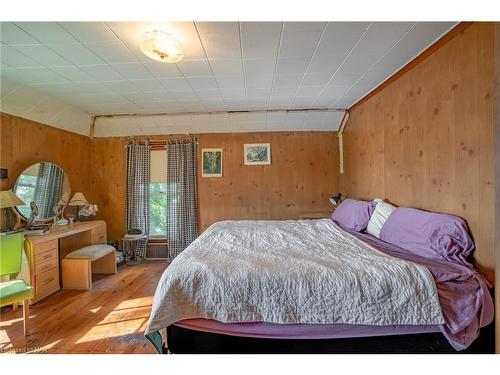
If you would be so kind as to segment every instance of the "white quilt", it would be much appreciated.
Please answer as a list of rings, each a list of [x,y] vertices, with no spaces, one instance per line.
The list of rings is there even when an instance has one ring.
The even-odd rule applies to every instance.
[[[384,254],[337,227],[330,219],[292,221],[224,221],[213,224],[168,266],[158,284],[146,333],[157,331],[183,319],[198,318],[214,319],[223,322],[254,322],[328,324],[409,325],[442,324],[443,319],[434,280],[425,267]]]

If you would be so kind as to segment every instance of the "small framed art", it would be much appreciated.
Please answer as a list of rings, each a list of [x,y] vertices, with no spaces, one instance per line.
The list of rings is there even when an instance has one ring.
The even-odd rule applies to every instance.
[[[222,177],[222,148],[203,148],[202,151],[202,177]]]
[[[271,165],[271,158],[270,143],[263,143],[261,144],[244,144],[244,165]]]

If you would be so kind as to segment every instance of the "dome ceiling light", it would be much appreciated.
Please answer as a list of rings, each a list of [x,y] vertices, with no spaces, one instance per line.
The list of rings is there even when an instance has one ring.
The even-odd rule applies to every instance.
[[[184,55],[181,47],[177,41],[168,33],[158,30],[153,30],[144,34],[140,46],[143,53],[148,57],[159,62],[170,63],[176,63],[183,59]]]

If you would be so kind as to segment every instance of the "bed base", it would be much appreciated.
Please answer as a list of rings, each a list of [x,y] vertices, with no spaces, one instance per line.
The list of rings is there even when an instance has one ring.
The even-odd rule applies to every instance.
[[[434,333],[371,337],[336,339],[281,339],[253,338],[227,335],[197,331],[179,327],[172,325],[167,328],[168,352],[182,354],[411,354],[435,353],[439,354],[450,353],[478,353],[491,354],[495,352],[494,345],[494,322],[481,330],[481,334],[471,346],[466,350],[458,352],[453,349],[445,337],[440,333]],[[167,352],[165,347],[163,353]]]

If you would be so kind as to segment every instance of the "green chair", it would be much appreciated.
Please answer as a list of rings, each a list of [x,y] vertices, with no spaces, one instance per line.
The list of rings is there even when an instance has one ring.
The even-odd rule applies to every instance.
[[[22,255],[24,243],[24,236],[21,232],[16,234],[4,235],[0,236],[0,276],[12,275],[16,275],[21,271]],[[14,280],[0,282],[0,307],[12,304],[16,307],[18,302],[23,301],[23,309],[24,331],[25,336],[29,334],[29,299],[33,297],[34,293],[33,289],[29,284],[22,280]]]

